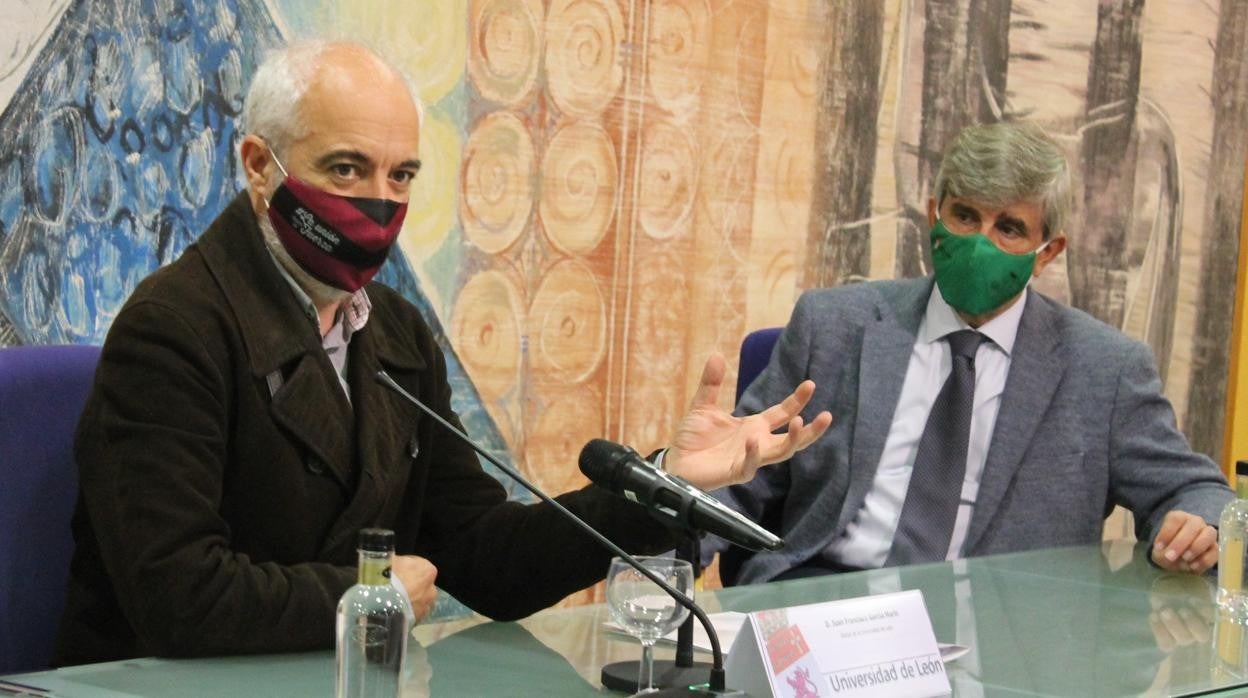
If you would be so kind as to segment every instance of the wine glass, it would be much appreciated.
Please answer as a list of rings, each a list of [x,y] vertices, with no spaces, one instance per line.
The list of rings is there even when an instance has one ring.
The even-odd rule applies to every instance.
[[[653,685],[653,647],[659,638],[678,628],[690,612],[651,580],[620,557],[612,558],[607,580],[607,592],[608,606],[613,619],[627,632],[640,640],[643,650],[638,678],[638,695],[658,691]],[[691,597],[694,581],[692,565],[688,562],[670,557],[655,557],[637,556],[636,560],[681,593]]]

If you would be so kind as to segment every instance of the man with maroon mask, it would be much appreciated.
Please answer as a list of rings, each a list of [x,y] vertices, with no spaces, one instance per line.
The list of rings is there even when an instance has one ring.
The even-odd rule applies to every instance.
[[[240,156],[248,187],[178,261],[154,273],[138,287],[112,325],[77,436],[81,497],[74,521],[76,550],[59,647],[60,663],[78,663],[147,655],[199,655],[291,651],[332,646],[335,602],[355,580],[355,535],[361,527],[388,527],[396,532],[395,572],[419,616],[429,612],[437,585],[486,616],[509,619],[529,614],[603,578],[610,556],[546,505],[508,502],[500,484],[481,469],[472,450],[372,379],[379,369],[455,423],[444,357],[418,310],[386,286],[370,282],[400,230],[419,162],[420,107],[401,74],[367,50],[352,44],[306,43],[278,51],[258,69],[246,99]],[[714,407],[725,366],[718,356],[708,362],[697,397],[665,458],[664,467],[706,489],[746,481],[762,463],[781,461],[818,438],[831,422],[826,412],[805,425],[798,415],[814,390],[808,381],[763,415],[736,419]],[[637,506],[592,486],[560,496],[561,503],[626,547],[642,553],[671,547],[671,536]]]

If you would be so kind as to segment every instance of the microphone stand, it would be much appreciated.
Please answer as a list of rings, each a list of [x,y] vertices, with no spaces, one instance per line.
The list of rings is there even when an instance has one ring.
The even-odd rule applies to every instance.
[[[699,684],[713,667],[708,662],[694,662],[693,633],[694,616],[690,615],[678,630],[675,660],[654,660],[653,683],[658,688],[682,689],[683,694],[688,695],[687,687]],[[601,682],[605,688],[620,691],[634,691],[638,683],[640,668],[638,662],[616,662],[604,666],[601,675]],[[695,578],[701,577],[702,569],[700,563],[700,533],[690,530],[681,547],[677,547],[677,557],[692,563]]]
[[[479,446],[462,431],[408,392],[382,370],[375,374],[375,381],[399,394],[469,445],[481,456],[504,472],[544,502],[560,512],[593,539],[641,573],[686,608],[697,618],[707,632],[712,649],[713,663],[709,677],[709,691],[713,694],[728,693],[723,665],[723,655],[718,637],[708,617],[694,602],[632,556],[530,482],[516,470],[495,457]],[[692,690],[686,688],[672,694],[687,696],[693,694]],[[668,691],[662,690],[651,695],[660,696]]]

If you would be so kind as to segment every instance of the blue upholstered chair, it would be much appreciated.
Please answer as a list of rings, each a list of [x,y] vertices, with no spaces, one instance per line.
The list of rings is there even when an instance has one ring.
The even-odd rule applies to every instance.
[[[736,391],[736,401],[739,402],[743,394],[750,384],[768,364],[775,345],[783,328],[777,327],[754,330],[746,335],[742,343],[739,356],[739,364]]]
[[[45,668],[49,663],[65,599],[69,565],[74,545],[70,525],[77,492],[77,474],[72,451],[74,430],[88,394],[99,355],[99,347],[61,345],[0,348],[0,674]]]

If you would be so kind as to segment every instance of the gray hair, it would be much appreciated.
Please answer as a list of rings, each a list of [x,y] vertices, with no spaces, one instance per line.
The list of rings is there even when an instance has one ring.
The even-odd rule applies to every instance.
[[[1043,238],[1047,240],[1055,232],[1061,232],[1070,206],[1071,177],[1066,157],[1056,142],[1037,125],[1027,122],[1000,122],[970,126],[957,135],[945,155],[935,181],[934,190],[938,205],[948,196],[954,196],[989,206],[1001,207],[1023,200],[1037,202],[1043,210]]]
[[[408,74],[367,46],[355,43],[318,40],[301,40],[292,42],[281,48],[269,51],[255,73],[245,98],[242,114],[242,132],[261,136],[274,149],[283,152],[294,142],[306,134],[306,126],[298,106],[309,86],[319,62],[326,51],[336,46],[355,46],[373,56],[381,68],[386,69],[402,79],[407,88],[416,110],[418,128],[423,127],[424,112],[416,83]]]

